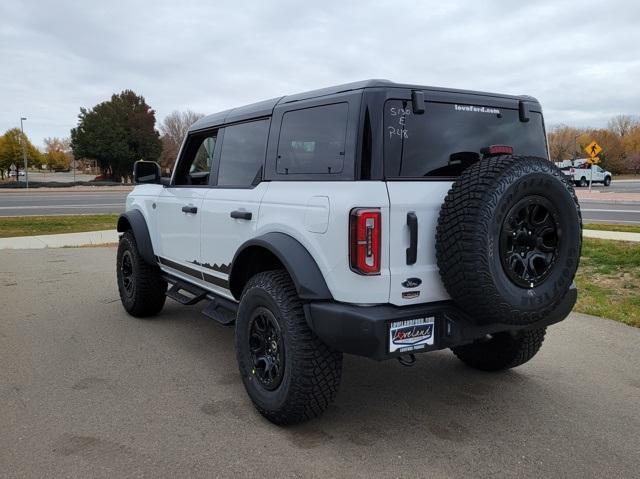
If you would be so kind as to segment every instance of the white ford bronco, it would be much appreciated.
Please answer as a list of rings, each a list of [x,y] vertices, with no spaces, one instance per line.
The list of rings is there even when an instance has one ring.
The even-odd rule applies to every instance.
[[[133,167],[136,185],[116,226],[121,235],[117,258],[117,280],[123,306],[133,317],[158,315],[167,296],[186,305],[206,300],[204,314],[225,325],[234,325],[237,360],[244,386],[259,412],[276,424],[298,423],[319,415],[334,399],[340,382],[343,352],[380,360],[397,357],[404,365],[415,361],[415,354],[448,348],[468,366],[492,372],[524,364],[540,350],[547,326],[565,319],[578,297],[573,281],[581,251],[582,216],[571,184],[549,158],[541,107],[535,98],[399,84],[375,79],[279,98],[210,115],[192,125],[181,149],[170,179],[161,178],[157,163],[140,161]]]

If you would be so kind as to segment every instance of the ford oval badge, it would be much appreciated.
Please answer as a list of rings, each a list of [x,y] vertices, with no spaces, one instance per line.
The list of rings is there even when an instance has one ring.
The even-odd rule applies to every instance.
[[[401,283],[404,288],[414,288],[420,286],[422,282],[422,280],[418,278],[407,278],[406,280]]]

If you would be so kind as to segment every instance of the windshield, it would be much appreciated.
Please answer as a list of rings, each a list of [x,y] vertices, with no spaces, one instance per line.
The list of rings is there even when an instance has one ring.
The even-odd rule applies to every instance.
[[[478,105],[426,102],[424,114],[413,114],[410,101],[390,100],[385,103],[384,117],[385,135],[384,151],[386,178],[456,177],[468,166],[481,158],[481,149],[493,145],[508,145],[512,147],[515,155],[524,155],[548,158],[542,115],[537,112],[530,112],[530,121],[520,122],[518,110],[496,108]]]

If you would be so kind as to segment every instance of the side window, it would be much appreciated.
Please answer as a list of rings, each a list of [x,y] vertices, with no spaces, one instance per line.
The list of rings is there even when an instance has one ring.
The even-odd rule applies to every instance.
[[[218,186],[227,186],[244,187],[251,186],[259,176],[265,159],[270,120],[264,119],[230,126],[225,128],[217,182]]]
[[[321,106],[287,112],[283,115],[278,147],[276,171],[280,174],[333,174],[342,173],[345,155],[345,146],[348,117],[348,103],[339,103],[331,105]]]
[[[174,185],[207,185],[209,182],[209,178],[213,162],[213,158],[217,137],[217,133],[205,133],[207,134],[196,135],[189,139],[184,153],[177,166]]]

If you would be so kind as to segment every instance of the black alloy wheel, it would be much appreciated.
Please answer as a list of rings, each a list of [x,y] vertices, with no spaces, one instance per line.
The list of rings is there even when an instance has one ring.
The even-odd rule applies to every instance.
[[[135,282],[133,262],[132,256],[130,251],[125,251],[122,255],[120,266],[124,291],[127,297],[132,297],[135,291]]]
[[[502,265],[507,275],[516,285],[527,288],[532,288],[542,283],[549,275],[558,258],[558,251],[561,235],[557,211],[551,202],[540,196],[529,196],[516,203],[505,216],[500,237],[500,249]]]
[[[277,388],[282,381],[284,369],[284,345],[280,328],[272,312],[264,307],[259,307],[254,310],[250,320],[249,336],[248,340],[254,375],[265,389],[271,391]]]

